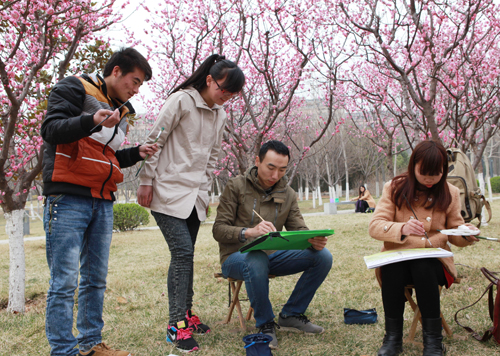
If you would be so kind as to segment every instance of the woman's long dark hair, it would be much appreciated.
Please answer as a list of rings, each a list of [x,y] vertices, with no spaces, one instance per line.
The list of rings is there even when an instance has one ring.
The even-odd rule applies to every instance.
[[[436,206],[441,210],[446,211],[452,200],[450,192],[446,181],[448,172],[448,162],[446,150],[441,143],[433,141],[423,141],[418,144],[413,151],[408,166],[408,171],[394,178],[391,183],[392,193],[392,200],[396,206],[400,209],[407,204],[405,196],[410,204],[414,204],[417,194],[417,189],[420,187],[415,175],[415,166],[420,162],[420,174],[425,175],[438,175],[442,173],[442,176],[439,182],[429,189],[423,189],[425,200],[423,204],[426,209],[430,209]]]
[[[366,192],[366,188],[364,186],[360,186],[358,190],[359,194],[358,198],[361,198],[364,193]],[[364,190],[362,193],[361,188],[364,188]]]
[[[237,93],[241,91],[245,83],[245,77],[241,69],[236,64],[229,60],[225,59],[225,56],[215,54],[208,57],[193,74],[171,92],[174,93],[189,86],[194,87],[199,92],[200,92],[207,87],[206,78],[209,74],[217,81],[221,81],[225,78],[224,82],[221,86],[221,88],[231,93]]]

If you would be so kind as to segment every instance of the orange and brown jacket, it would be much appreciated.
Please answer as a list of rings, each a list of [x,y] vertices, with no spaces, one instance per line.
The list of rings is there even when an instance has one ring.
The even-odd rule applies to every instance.
[[[67,77],[54,86],[49,96],[47,111],[41,130],[45,148],[43,160],[43,169],[44,195],[50,195],[67,194],[89,196],[109,200],[114,200],[113,192],[117,190],[117,184],[123,181],[123,174],[121,169],[131,166],[141,160],[138,147],[118,150],[125,138],[128,124],[124,116],[134,112],[132,106],[128,104],[122,107],[121,112],[122,121],[114,127],[110,128],[99,126],[95,131],[91,132],[94,127],[93,117],[94,113],[101,109],[113,110],[122,104],[110,99],[107,94],[106,85],[102,77],[96,74]]]

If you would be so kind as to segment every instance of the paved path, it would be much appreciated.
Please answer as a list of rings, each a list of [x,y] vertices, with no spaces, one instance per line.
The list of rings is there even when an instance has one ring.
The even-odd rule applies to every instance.
[[[28,241],[44,240],[46,236],[36,236],[34,237],[28,237],[24,239],[25,242]],[[306,213],[302,215],[304,216],[316,216],[327,215],[323,212],[317,212],[315,213]],[[347,214],[354,213],[354,209],[351,209],[347,210],[338,210],[337,214]],[[135,229],[138,230],[154,230],[158,229],[157,225],[152,227],[147,227]],[[7,240],[0,240],[0,244],[7,244],[10,242]],[[215,222],[213,221],[207,221],[206,224],[212,224]],[[495,200],[500,199],[500,197],[494,197],[493,200]]]

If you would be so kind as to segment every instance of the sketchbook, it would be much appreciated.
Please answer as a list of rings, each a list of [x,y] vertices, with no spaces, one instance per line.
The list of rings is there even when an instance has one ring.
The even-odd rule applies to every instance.
[[[409,260],[427,258],[439,258],[452,257],[453,253],[449,251],[445,250],[441,248],[417,248],[415,249],[410,249],[394,250],[386,251],[364,257],[364,259],[368,269],[377,268],[389,264]]]
[[[327,229],[325,230],[312,230],[290,231],[282,231],[272,232],[262,236],[242,247],[238,250],[243,253],[255,250],[303,250],[312,245],[306,240],[318,236],[329,236],[333,234],[335,230]]]

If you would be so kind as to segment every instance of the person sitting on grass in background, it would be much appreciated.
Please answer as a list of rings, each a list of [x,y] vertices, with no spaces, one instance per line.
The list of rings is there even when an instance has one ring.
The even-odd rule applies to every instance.
[[[382,251],[421,248],[439,248],[451,251],[448,242],[460,247],[468,246],[479,240],[475,237],[450,236],[442,234],[439,230],[452,229],[464,224],[461,214],[460,192],[458,188],[447,182],[448,162],[446,150],[440,143],[432,141],[423,141],[416,146],[411,155],[407,171],[385,184],[382,196],[369,224],[369,234],[373,238],[384,242]],[[441,356],[445,354],[445,347],[442,343],[442,320],[440,316],[440,300],[439,285],[449,287],[458,276],[452,256],[445,258],[429,258],[410,260],[389,264],[376,269],[376,275],[382,289],[382,300],[384,308],[386,333],[377,356],[397,356],[402,352],[403,316],[405,301],[404,289],[406,285],[414,285],[418,304],[422,317],[424,356]],[[466,224],[470,229],[477,230],[472,224]]]
[[[373,209],[370,211],[374,211],[376,205],[375,201],[368,190],[363,186],[359,186],[359,193],[358,197],[352,198],[351,201],[353,201],[357,200],[356,204],[355,213],[364,213],[368,211],[368,209]]]
[[[273,336],[269,346],[275,350],[278,346],[275,328],[310,334],[321,334],[325,329],[310,322],[304,314],[318,289],[330,271],[332,264],[332,255],[326,247],[327,237],[315,237],[308,240],[312,246],[304,250],[256,251],[242,253],[238,250],[258,237],[274,231],[280,231],[285,227],[287,231],[308,230],[298,206],[296,193],[287,183],[286,172],[290,157],[289,149],[280,141],[269,141],[263,144],[252,168],[245,173],[229,180],[221,196],[213,229],[213,237],[219,242],[220,258],[223,276],[244,281],[259,332]],[[278,324],[274,322],[275,317],[269,297],[269,274],[279,276],[295,274],[303,272],[287,302],[279,314]]]

